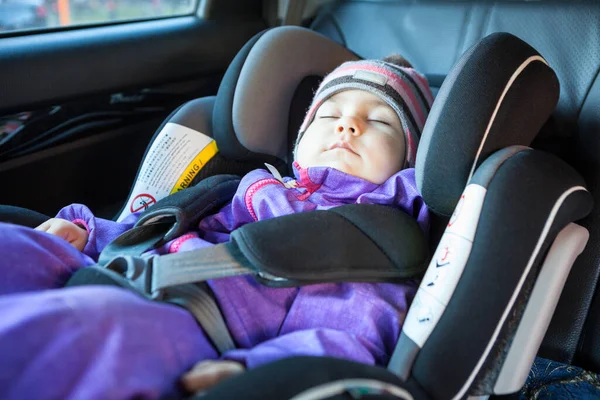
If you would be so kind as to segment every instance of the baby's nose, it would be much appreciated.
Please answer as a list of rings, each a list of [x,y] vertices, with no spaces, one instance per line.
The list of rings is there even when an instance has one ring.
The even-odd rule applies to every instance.
[[[336,131],[341,134],[342,133],[347,133],[353,135],[355,135],[359,133],[359,127],[357,123],[354,118],[340,118],[337,125],[336,126]]]

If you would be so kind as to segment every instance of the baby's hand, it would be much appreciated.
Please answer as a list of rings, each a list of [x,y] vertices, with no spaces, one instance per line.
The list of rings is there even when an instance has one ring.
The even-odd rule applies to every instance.
[[[88,232],[84,229],[69,221],[58,218],[51,218],[34,229],[46,232],[62,238],[68,242],[80,251],[82,251],[88,240]]]
[[[193,393],[205,390],[215,385],[219,382],[232,376],[243,372],[245,369],[243,365],[235,361],[217,360],[206,360],[198,363],[181,378],[181,384],[188,392]]]

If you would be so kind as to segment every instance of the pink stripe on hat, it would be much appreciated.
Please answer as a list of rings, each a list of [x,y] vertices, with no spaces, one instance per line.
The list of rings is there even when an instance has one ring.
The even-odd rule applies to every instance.
[[[415,70],[413,69],[406,69],[406,72],[410,74],[414,81],[418,84],[421,91],[425,96],[430,106],[433,105],[434,97],[432,93],[428,82],[426,78]]]

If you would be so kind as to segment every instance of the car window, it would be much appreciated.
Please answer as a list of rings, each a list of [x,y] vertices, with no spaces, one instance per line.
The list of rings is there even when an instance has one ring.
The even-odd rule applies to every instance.
[[[60,27],[79,25],[115,22],[129,20],[149,19],[190,14],[195,11],[197,0],[0,0],[0,32]]]

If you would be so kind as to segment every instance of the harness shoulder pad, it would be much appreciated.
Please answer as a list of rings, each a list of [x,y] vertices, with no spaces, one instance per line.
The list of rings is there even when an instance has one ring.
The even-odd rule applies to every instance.
[[[232,233],[230,245],[238,248],[234,252],[242,264],[256,271],[258,279],[265,285],[278,287],[303,285],[315,283],[334,282],[383,281],[416,277],[426,269],[428,258],[428,247],[426,238],[414,218],[400,210],[387,206],[368,204],[353,204],[330,209],[290,215],[261,221],[241,227]],[[283,239],[289,242],[284,246],[278,245]]]

